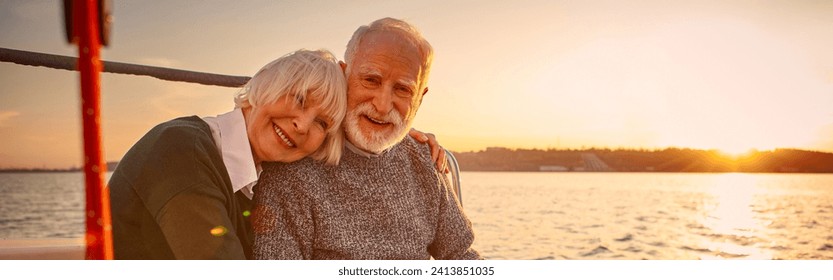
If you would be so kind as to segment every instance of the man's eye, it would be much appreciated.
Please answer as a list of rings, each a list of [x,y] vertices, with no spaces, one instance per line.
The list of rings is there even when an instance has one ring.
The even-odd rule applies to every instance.
[[[374,77],[367,77],[363,79],[363,83],[367,86],[376,86],[380,84],[380,80],[378,78]]]
[[[399,86],[395,88],[398,95],[403,96],[411,96],[413,93],[413,91],[408,87],[403,86]]]

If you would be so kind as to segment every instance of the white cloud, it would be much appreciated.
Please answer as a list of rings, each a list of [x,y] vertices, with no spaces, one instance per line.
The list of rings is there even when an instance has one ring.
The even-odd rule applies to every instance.
[[[0,111],[0,127],[3,127],[7,125],[6,122],[15,117],[20,115],[20,113],[15,111]]]

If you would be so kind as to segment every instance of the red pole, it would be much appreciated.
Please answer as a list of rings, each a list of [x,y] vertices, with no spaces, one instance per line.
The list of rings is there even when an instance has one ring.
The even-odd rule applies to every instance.
[[[110,208],[109,191],[105,182],[106,166],[103,156],[100,114],[100,82],[99,78],[102,67],[100,59],[100,45],[98,0],[76,0],[73,5],[74,13],[74,24],[78,36],[79,54],[78,66],[81,78],[81,98],[85,161],[84,166],[86,189],[86,259],[113,259],[112,230]]]

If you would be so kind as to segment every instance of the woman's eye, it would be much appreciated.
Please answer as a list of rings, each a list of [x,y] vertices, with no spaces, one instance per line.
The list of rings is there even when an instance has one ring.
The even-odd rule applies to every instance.
[[[325,121],[321,119],[316,119],[317,124],[322,128],[326,130],[329,126],[329,124]]]

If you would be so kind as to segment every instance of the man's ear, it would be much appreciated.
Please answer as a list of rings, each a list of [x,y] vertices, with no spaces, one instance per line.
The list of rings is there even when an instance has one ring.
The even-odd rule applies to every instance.
[[[423,94],[419,96],[418,106],[419,104],[421,107],[422,100],[423,102],[424,97],[428,92],[428,87],[426,87],[423,91],[422,93]]]
[[[342,70],[342,72],[346,74],[346,68],[347,66],[345,62],[341,61],[338,62]]]

